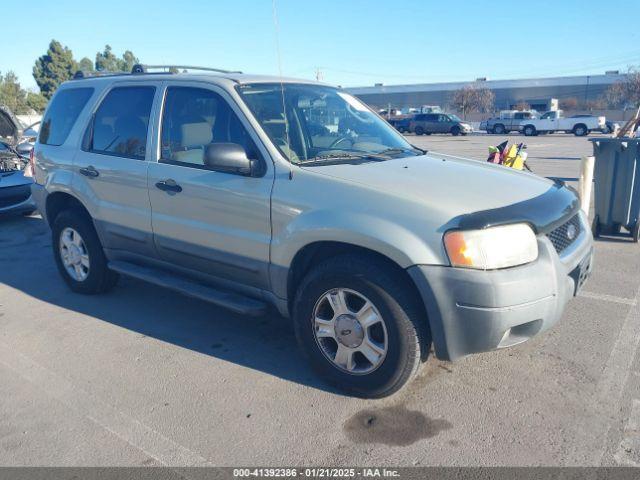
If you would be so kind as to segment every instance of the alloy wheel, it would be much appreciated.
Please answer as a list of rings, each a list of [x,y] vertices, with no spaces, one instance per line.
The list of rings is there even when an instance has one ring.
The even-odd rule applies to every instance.
[[[83,239],[79,233],[74,229],[70,227],[65,227],[60,234],[59,250],[61,259],[64,267],[72,279],[80,282],[84,281],[88,277],[90,268],[90,263],[88,251]]]
[[[316,341],[324,356],[337,368],[350,374],[361,375],[370,373],[377,369],[383,363],[388,350],[388,338],[386,326],[383,317],[373,303],[366,297],[360,293],[353,290],[342,288],[337,288],[325,292],[315,304],[312,321]]]

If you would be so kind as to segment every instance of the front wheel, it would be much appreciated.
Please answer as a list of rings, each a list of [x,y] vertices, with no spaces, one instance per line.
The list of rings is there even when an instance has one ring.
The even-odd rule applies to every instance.
[[[423,308],[413,287],[400,271],[366,256],[342,255],[321,263],[306,276],[297,292],[294,305],[294,318],[297,340],[316,371],[329,382],[350,393],[367,398],[378,398],[388,396],[400,389],[418,369],[422,353],[427,351],[430,340]]]
[[[416,135],[423,135],[424,133],[424,129],[422,127],[418,126],[416,127],[415,127],[414,131]]]
[[[523,132],[525,136],[535,136],[536,134],[536,128],[532,125],[527,125],[526,127],[525,125]]]
[[[461,131],[460,127],[456,126],[451,129],[451,133],[453,136],[457,136],[460,135]]]
[[[90,219],[80,210],[72,209],[60,213],[55,219],[52,226],[52,239],[54,258],[59,271],[64,280],[74,292],[88,294],[94,294],[107,291],[114,287],[118,279],[118,275],[107,268],[107,261],[97,234]]]

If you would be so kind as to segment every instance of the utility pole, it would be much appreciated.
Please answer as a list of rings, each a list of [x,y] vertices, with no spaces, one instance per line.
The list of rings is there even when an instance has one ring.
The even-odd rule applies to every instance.
[[[316,82],[317,81],[322,81],[323,79],[323,75],[321,70],[320,67],[317,67],[315,73]]]

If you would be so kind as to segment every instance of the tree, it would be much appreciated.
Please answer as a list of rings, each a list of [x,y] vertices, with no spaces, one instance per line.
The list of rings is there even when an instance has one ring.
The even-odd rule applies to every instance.
[[[484,87],[480,87],[476,84],[469,84],[454,92],[451,101],[452,105],[460,111],[465,119],[467,113],[472,112],[480,112],[485,113],[493,110],[495,99],[494,93],[490,90]]]
[[[0,75],[0,105],[6,105],[14,114],[18,115],[28,113],[28,107],[26,101],[26,92],[21,87],[17,77],[14,72],[9,71],[4,75]]]
[[[38,113],[43,113],[46,107],[48,102],[47,98],[42,95],[41,93],[27,92],[26,101],[28,107]]]
[[[531,109],[530,105],[525,101],[520,100],[515,106],[515,110],[522,111],[527,111]]]
[[[97,71],[114,72],[130,72],[133,66],[137,63],[139,63],[139,59],[129,50],[125,51],[121,58],[119,58],[113,53],[110,45],[105,45],[104,51],[96,53],[95,67]]]
[[[560,109],[568,111],[575,110],[577,110],[579,105],[578,99],[574,97],[568,97],[570,98],[566,98],[559,101],[559,105]]]
[[[38,93],[29,92],[23,89],[20,84],[17,77],[14,72],[10,71],[5,75],[0,74],[0,105],[6,105],[15,115],[20,115],[32,113],[32,110],[39,113],[43,111],[46,106],[47,99]]]
[[[625,80],[612,84],[605,92],[603,96],[604,102],[611,108],[617,108],[638,107],[640,104],[640,70],[636,67],[630,67]]]
[[[83,57],[78,63],[78,67],[80,71],[87,72],[91,72],[95,71],[94,64],[92,60],[87,57]]]
[[[71,50],[55,40],[51,40],[47,53],[37,59],[33,68],[33,76],[40,89],[41,93],[49,100],[57,88],[61,83],[71,78],[77,70],[77,64],[73,58]]]

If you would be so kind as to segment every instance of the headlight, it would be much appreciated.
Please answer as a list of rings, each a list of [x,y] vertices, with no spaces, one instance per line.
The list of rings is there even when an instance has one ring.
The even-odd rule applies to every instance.
[[[485,270],[505,268],[524,264],[534,261],[538,256],[538,246],[536,237],[530,226],[526,224],[513,224],[502,226],[492,227],[481,230],[456,230],[447,232],[444,237],[444,244],[452,266]]]

